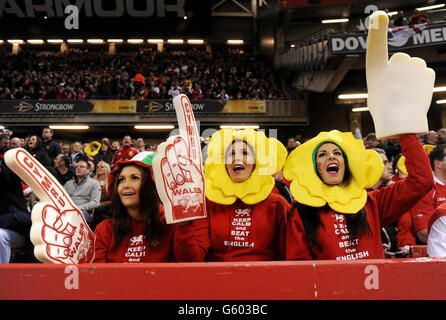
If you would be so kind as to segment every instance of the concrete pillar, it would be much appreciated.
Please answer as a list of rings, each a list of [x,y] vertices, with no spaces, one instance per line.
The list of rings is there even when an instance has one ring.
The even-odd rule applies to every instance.
[[[17,43],[13,43],[12,46],[12,54],[18,54],[21,50],[20,45]]]
[[[206,53],[212,53],[211,43],[210,45],[210,43],[206,43]]]
[[[68,52],[68,47],[66,43],[64,42],[62,42],[60,46],[60,52],[64,53]]]
[[[159,52],[163,52],[163,42],[159,42],[161,43],[157,43],[157,51]]]
[[[115,43],[109,43],[109,55],[116,55],[117,52],[116,45]]]

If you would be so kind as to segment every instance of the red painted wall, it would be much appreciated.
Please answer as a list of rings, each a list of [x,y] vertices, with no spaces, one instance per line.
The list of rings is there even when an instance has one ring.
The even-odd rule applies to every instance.
[[[446,299],[446,258],[411,258],[409,259],[393,259],[350,261],[295,261],[228,263],[169,263],[147,264],[93,264],[77,265],[9,264],[0,266],[0,300],[67,300],[106,300],[111,299],[128,300],[302,300],[349,300],[430,299]]]

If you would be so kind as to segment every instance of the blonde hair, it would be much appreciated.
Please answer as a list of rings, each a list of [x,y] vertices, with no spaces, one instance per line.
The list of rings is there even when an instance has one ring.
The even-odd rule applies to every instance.
[[[110,165],[106,162],[102,160],[100,160],[96,165],[96,173],[93,178],[95,180],[99,182],[101,181],[98,176],[97,169],[101,163],[103,165],[105,170],[104,185],[104,190],[107,191],[108,189],[108,180],[109,174],[111,170]]]

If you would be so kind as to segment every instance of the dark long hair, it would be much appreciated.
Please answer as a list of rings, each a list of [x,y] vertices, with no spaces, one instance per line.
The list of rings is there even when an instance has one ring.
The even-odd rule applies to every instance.
[[[43,141],[41,137],[37,135],[34,134],[30,136],[30,138],[34,136],[36,137],[36,147],[34,149],[30,149],[28,146],[28,142],[26,148],[29,151],[38,151],[42,149],[43,147]]]
[[[160,200],[156,191],[156,187],[151,177],[150,169],[134,164],[126,164],[121,167],[115,176],[111,197],[112,205],[113,231],[115,238],[115,244],[114,249],[120,246],[123,240],[126,236],[132,236],[130,222],[130,217],[125,206],[121,202],[118,192],[118,178],[123,168],[129,165],[134,165],[141,169],[142,178],[140,192],[139,190],[140,206],[140,213],[144,219],[144,226],[143,233],[146,238],[146,241],[152,246],[158,246],[163,230],[163,225],[160,216]]]
[[[321,249],[321,247],[317,241],[319,226],[321,225],[320,218],[320,211],[325,209],[330,210],[327,204],[323,207],[313,207],[298,203],[293,204],[297,209],[302,221],[308,241],[315,246]],[[365,208],[361,208],[357,213],[353,214],[345,214],[346,223],[350,238],[352,240],[366,233],[370,232],[370,227],[367,220],[367,214]]]

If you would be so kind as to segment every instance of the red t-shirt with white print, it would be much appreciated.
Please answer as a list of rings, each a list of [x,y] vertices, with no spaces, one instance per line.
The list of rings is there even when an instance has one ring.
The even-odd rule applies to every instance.
[[[283,260],[285,256],[286,224],[289,203],[280,195],[272,192],[265,200],[259,203],[251,205],[245,204],[239,198],[231,205],[225,205],[214,203],[207,199],[207,205],[208,219],[210,230],[210,245],[206,261],[256,261]]]
[[[403,152],[406,158],[406,166],[409,173],[408,177],[386,187],[369,192],[365,208],[367,220],[371,231],[354,239],[350,239],[344,214],[336,212],[328,207],[319,210],[320,224],[317,229],[317,242],[320,247],[314,245],[308,240],[302,220],[296,206],[291,212],[290,219],[288,223],[286,248],[288,260],[306,259],[323,260],[347,260],[384,258],[381,236],[381,227],[396,221],[403,213],[407,211],[424,196],[429,192],[433,185],[433,180],[429,160],[420,143],[413,134],[402,136],[400,140]]]
[[[144,219],[135,219],[130,217],[131,235],[125,237],[117,249],[113,249],[115,244],[115,238],[113,232],[113,219],[109,219],[105,220],[98,225],[95,230],[96,239],[94,263],[104,262],[115,263],[164,262],[198,262],[203,261],[209,244],[209,236],[206,222],[201,219],[194,220],[184,225],[172,224],[164,224],[164,229],[158,246],[152,246],[148,244],[143,233],[144,225]]]

